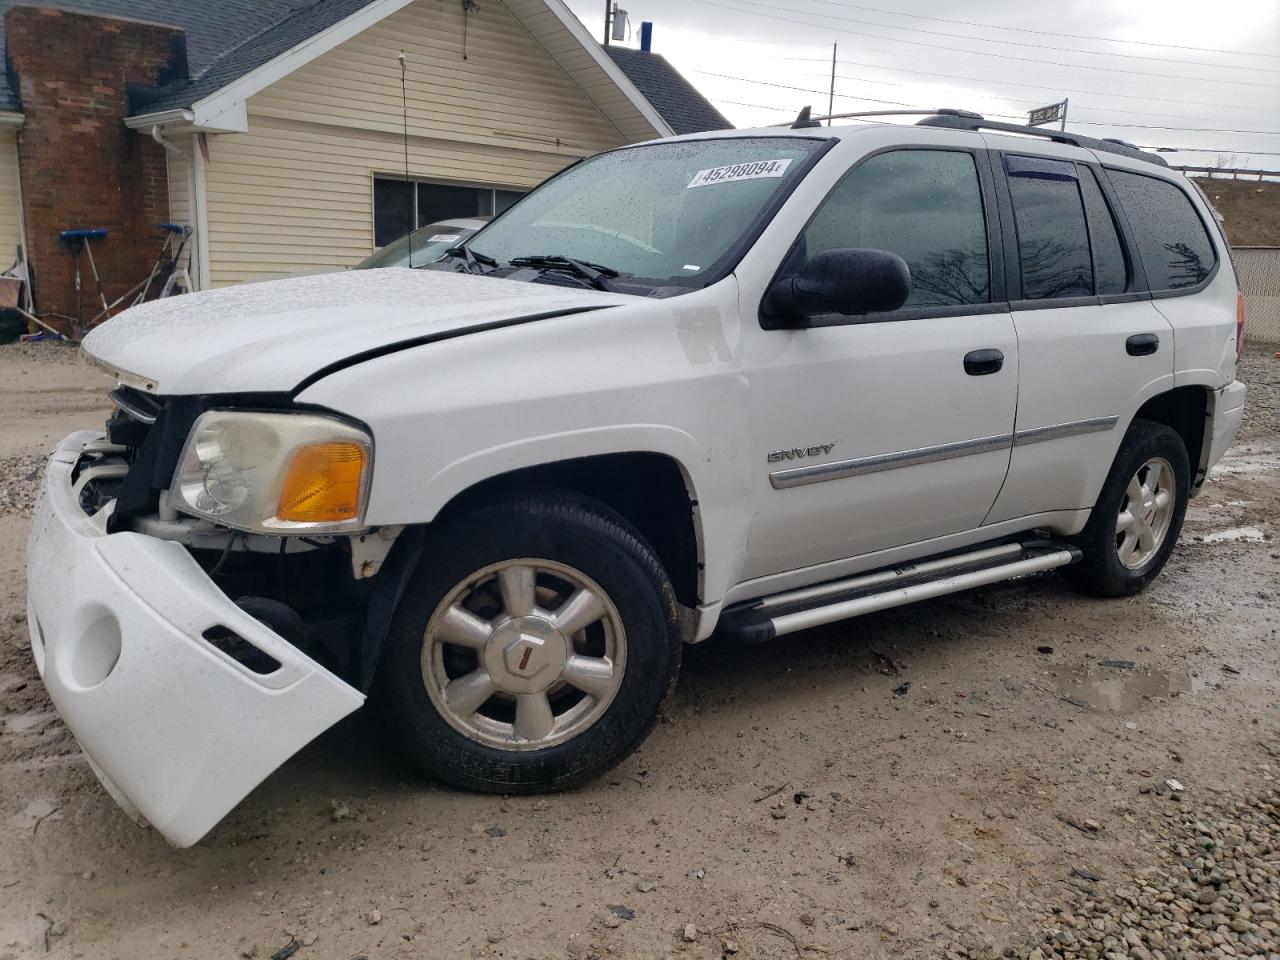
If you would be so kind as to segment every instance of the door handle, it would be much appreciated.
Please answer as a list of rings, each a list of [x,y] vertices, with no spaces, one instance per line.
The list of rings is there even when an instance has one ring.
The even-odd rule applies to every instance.
[[[1145,333],[1129,336],[1126,341],[1126,352],[1131,356],[1148,356],[1157,352],[1159,345],[1159,336],[1153,333]]]
[[[998,372],[1003,368],[1004,356],[1000,349],[988,348],[971,351],[964,356],[964,369],[967,374],[973,376],[980,376],[993,374]]]

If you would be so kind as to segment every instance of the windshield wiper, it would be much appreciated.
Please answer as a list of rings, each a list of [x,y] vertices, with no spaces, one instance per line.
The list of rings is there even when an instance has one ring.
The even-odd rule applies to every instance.
[[[619,271],[609,267],[560,255],[532,255],[512,258],[509,262],[511,266],[521,267],[525,266],[547,270],[553,270],[571,273],[587,281],[592,287],[604,291],[612,291],[613,287],[609,279],[619,277]]]
[[[461,259],[467,268],[467,272],[474,273],[484,273],[478,268],[482,266],[493,267],[498,266],[498,261],[489,256],[475,251],[465,244],[460,244],[446,250],[445,257],[453,259]]]

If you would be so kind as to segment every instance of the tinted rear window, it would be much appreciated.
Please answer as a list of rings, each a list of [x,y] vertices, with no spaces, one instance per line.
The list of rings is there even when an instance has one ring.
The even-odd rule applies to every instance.
[[[1091,232],[1096,285],[1096,292],[1100,295],[1121,293],[1126,290],[1128,278],[1127,266],[1117,228],[1111,212],[1093,172],[1087,167],[1079,166],[1080,178],[1079,184],[1084,201]]]
[[[1073,163],[1056,160],[1008,155],[1005,160],[1015,214],[1022,278],[1022,296],[1026,299],[1053,299],[1089,296],[1094,293],[1092,260],[1083,206]]]
[[[1216,262],[1216,254],[1205,227],[1188,196],[1174,184],[1157,178],[1112,169],[1107,172],[1133,231],[1150,287],[1153,291],[1170,290],[1194,286],[1205,280],[1212,271]]]

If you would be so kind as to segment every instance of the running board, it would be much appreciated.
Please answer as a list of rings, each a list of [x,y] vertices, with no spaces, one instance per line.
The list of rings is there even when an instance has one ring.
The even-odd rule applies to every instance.
[[[858,616],[1024,576],[1033,575],[1075,562],[1082,556],[1076,547],[1044,540],[993,546],[932,560],[900,566],[788,592],[732,606],[722,614],[717,632],[729,638],[752,643],[765,642],[775,637]]]

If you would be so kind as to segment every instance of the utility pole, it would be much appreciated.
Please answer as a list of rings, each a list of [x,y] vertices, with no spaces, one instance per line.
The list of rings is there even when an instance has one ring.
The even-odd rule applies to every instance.
[[[606,0],[605,7],[604,23],[603,42],[605,46],[610,45],[611,33],[611,25],[613,4],[614,0]]]
[[[834,91],[836,76],[837,53],[838,45],[833,43],[831,74],[829,94],[829,104],[827,125],[830,127],[832,123],[832,117],[834,113]]]

